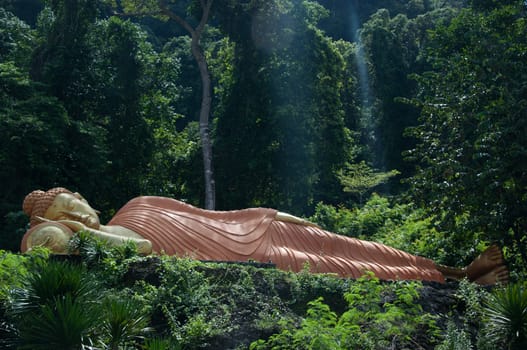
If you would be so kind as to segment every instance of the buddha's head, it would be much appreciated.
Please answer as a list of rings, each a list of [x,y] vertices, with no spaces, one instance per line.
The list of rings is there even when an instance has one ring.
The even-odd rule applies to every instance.
[[[30,218],[30,226],[33,227],[42,221],[37,218],[40,217],[54,221],[63,220],[73,220],[82,222],[88,227],[98,229],[100,225],[97,213],[79,193],[74,193],[65,188],[57,187],[47,191],[35,190],[26,196],[23,203],[23,210]]]

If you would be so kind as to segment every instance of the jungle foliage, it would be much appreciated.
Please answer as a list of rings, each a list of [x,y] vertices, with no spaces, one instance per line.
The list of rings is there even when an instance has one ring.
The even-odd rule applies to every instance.
[[[254,206],[272,207],[300,216],[304,216],[337,233],[378,241],[448,264],[461,266],[494,241],[503,247],[514,281],[524,278],[527,268],[527,84],[527,15],[525,1],[347,0],[262,0],[248,1],[215,0],[200,41],[212,80],[212,106],[210,122],[217,210],[226,210]],[[130,198],[141,194],[169,196],[203,207],[205,196],[199,116],[202,90],[200,74],[191,54],[191,40],[181,26],[159,13],[156,1],[26,0],[0,0],[0,206],[0,248],[17,252],[28,219],[19,211],[24,196],[32,190],[64,185],[81,193],[102,212],[103,223]],[[162,2],[194,26],[200,15],[200,2],[192,0]],[[150,12],[137,16],[123,10],[137,9],[147,2]],[[452,335],[464,339],[461,330],[451,327]]]
[[[489,291],[466,281],[450,286],[446,305],[423,294],[436,287],[408,281],[382,282],[369,274],[354,281],[330,275],[318,275],[305,271],[295,273],[249,264],[205,263],[185,258],[162,256],[138,256],[134,246],[111,247],[82,233],[72,243],[72,249],[79,250],[79,255],[66,257],[54,256],[42,248],[25,255],[0,250],[0,346],[4,349],[192,349],[400,349],[522,349],[527,335],[527,285],[519,283]]]

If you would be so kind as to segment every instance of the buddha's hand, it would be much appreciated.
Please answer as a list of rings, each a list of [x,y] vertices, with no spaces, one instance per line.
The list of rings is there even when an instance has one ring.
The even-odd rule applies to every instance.
[[[67,226],[56,222],[45,222],[37,225],[28,231],[26,242],[26,249],[30,250],[34,247],[45,247],[50,249],[54,254],[68,254],[69,250],[68,243],[73,233]]]
[[[87,230],[87,226],[81,222],[73,220],[59,220],[55,221],[40,217],[37,216],[37,219],[42,222],[46,222],[59,223],[69,228],[71,231],[76,232]]]

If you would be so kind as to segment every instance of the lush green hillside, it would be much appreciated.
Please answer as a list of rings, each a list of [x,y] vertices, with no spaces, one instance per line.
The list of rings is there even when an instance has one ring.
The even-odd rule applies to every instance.
[[[331,275],[316,275],[305,272],[294,274],[253,263],[206,263],[164,256],[138,257],[132,247],[109,250],[99,242],[83,241],[80,256],[48,257],[44,250],[23,256],[0,251],[0,335],[2,348],[35,349],[79,349],[84,346],[108,349],[391,349],[468,349],[470,344],[479,344],[477,349],[498,349],[505,344],[520,345],[525,335],[525,315],[508,323],[498,318],[525,306],[527,294],[521,285],[510,286],[500,297],[499,289],[492,294],[470,283],[424,284],[416,282],[380,282],[371,276],[357,280],[342,279]]]

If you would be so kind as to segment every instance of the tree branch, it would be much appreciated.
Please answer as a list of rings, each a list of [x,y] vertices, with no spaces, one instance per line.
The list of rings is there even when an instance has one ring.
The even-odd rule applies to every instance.
[[[184,29],[188,31],[191,36],[195,35],[195,31],[189,23],[181,17],[169,9],[168,4],[164,1],[159,1],[158,3],[159,7],[161,10],[162,14],[164,14],[184,28]]]
[[[209,14],[210,16],[210,11],[213,1],[214,0],[206,0],[206,4],[204,0],[200,0],[202,8],[202,16],[199,24],[196,28],[196,32],[201,33],[208,20]]]

